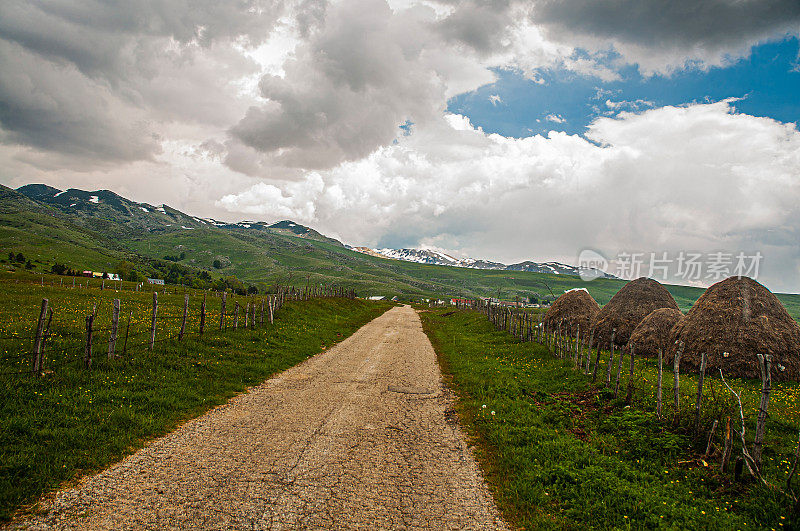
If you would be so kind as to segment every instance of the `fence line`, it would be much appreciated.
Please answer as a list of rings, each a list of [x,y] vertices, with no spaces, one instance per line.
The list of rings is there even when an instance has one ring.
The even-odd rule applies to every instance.
[[[109,360],[129,357],[137,352],[152,351],[156,345],[171,341],[182,342],[188,338],[202,338],[209,314],[206,302],[208,293],[204,293],[199,306],[192,312],[191,295],[186,293],[180,315],[159,315],[158,292],[153,292],[153,304],[147,311],[148,317],[134,316],[134,311],[123,308],[120,299],[112,299],[111,324],[98,326],[97,304],[86,314],[83,334],[74,329],[75,320],[53,320],[54,311],[47,298],[43,298],[34,334],[2,336],[0,340],[30,344],[29,351],[23,349],[13,353],[0,354],[0,361],[9,365],[18,364],[23,366],[0,368],[0,376],[27,376],[41,377],[65,366],[81,362],[86,369],[90,369],[94,360],[102,352]],[[356,298],[355,290],[332,286],[279,286],[275,293],[258,296],[253,295],[243,296],[244,325],[251,330],[265,329],[274,323],[274,317],[287,301],[303,301],[322,298]],[[224,333],[229,330],[225,309],[227,293],[218,294],[221,298],[220,319],[220,332]],[[59,325],[69,323],[71,330],[52,331],[53,322]],[[238,310],[234,318],[233,330],[240,328]],[[187,319],[191,314],[195,319],[191,322]],[[235,304],[239,308],[240,302],[236,299]],[[141,304],[134,305],[141,310]]]
[[[572,332],[562,319],[555,325],[546,326],[537,314],[536,319],[529,313],[481,299],[472,301],[456,299],[453,304],[458,310],[467,309],[479,311],[499,330],[505,331],[524,342],[534,342],[546,347],[553,356],[559,359],[573,359],[574,369],[591,376],[594,383],[600,363],[602,345],[594,342],[594,326],[582,333],[579,326]],[[720,369],[720,375],[727,388],[738,401],[741,429],[732,426],[730,415],[725,419],[726,431],[719,465],[722,472],[726,471],[732,452],[732,431],[741,438],[741,456],[737,458],[737,470],[741,470],[741,463],[745,464],[747,469],[754,478],[767,485],[762,466],[763,442],[772,381],[771,370],[771,356],[758,354],[762,385],[753,449],[749,450],[744,435],[745,419],[740,397],[727,384]],[[704,457],[708,458],[713,446],[714,432],[723,419],[713,419],[707,437],[701,425],[701,415],[706,363],[706,353],[700,353],[701,362],[698,375],[693,424],[695,439],[705,442],[706,449]],[[630,364],[625,402],[630,406],[635,385],[635,344],[620,349],[613,393],[614,399],[618,397],[623,361],[627,349]],[[680,416],[680,361],[685,346],[681,341],[676,347],[673,365],[675,401],[674,406],[674,421]],[[659,349],[656,400],[656,415],[662,418],[662,378],[664,345]],[[614,359],[614,329],[608,346],[609,354],[607,372],[604,385],[610,389],[612,384],[612,366]],[[788,482],[786,490],[780,490],[795,503],[800,503]],[[795,469],[800,461],[800,442],[799,438]],[[596,346],[597,352],[592,368],[591,363],[592,351]],[[583,365],[583,353],[588,345],[588,351]],[[431,302],[431,307],[444,305]]]

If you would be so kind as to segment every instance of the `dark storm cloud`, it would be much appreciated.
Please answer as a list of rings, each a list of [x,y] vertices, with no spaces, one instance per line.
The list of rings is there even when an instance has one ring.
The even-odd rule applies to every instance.
[[[633,44],[648,48],[667,47],[687,50],[698,47],[713,50],[730,47],[737,48],[758,39],[767,38],[786,32],[797,32],[800,27],[800,2],[792,0],[656,0],[643,2],[636,0],[545,0],[536,3],[533,12],[533,21],[551,28],[550,35],[567,39],[572,36],[581,34]]]
[[[229,80],[223,76],[239,77],[254,66],[239,53],[230,53],[232,42],[257,44],[266,38],[283,7],[282,2],[168,1],[9,1],[0,2],[0,119],[3,141],[92,161],[121,161],[150,159],[161,150],[153,122],[179,119],[190,122],[230,123],[231,95],[222,91]],[[222,40],[231,43],[227,48],[216,45]]]

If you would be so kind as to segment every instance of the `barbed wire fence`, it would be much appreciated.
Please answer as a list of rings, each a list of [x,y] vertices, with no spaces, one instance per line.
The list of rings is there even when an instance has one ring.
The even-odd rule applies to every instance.
[[[82,323],[66,318],[60,319],[47,298],[42,299],[38,317],[32,327],[23,327],[22,331],[0,332],[0,377],[7,382],[20,381],[48,376],[66,367],[91,369],[98,359],[124,361],[146,352],[154,352],[166,344],[179,345],[188,339],[200,340],[212,333],[216,335],[243,329],[265,329],[273,325],[276,316],[287,301],[305,301],[324,298],[356,298],[355,291],[344,287],[319,285],[302,287],[278,286],[274,293],[262,295],[236,295],[225,292],[185,292],[182,306],[159,307],[159,295],[165,291],[153,291],[152,305],[143,311],[142,304],[132,300],[129,308],[124,307],[119,297],[111,300],[110,316],[101,324],[97,303],[93,304],[91,310],[81,317]],[[216,309],[210,308],[208,297],[220,299]]]

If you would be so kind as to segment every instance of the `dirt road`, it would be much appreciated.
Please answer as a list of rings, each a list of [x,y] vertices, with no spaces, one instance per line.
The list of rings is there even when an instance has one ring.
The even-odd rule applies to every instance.
[[[206,529],[493,529],[504,528],[452,409],[452,399],[443,387],[433,348],[422,330],[419,318],[410,307],[394,308],[330,350],[284,372],[161,438],[104,472],[86,479],[75,489],[63,491],[44,504],[43,514],[19,523],[24,528],[131,529],[195,528]]]

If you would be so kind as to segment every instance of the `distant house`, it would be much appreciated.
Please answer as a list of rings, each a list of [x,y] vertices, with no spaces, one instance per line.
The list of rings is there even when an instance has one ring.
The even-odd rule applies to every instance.
[[[93,278],[93,272],[89,270],[85,270],[82,272],[82,276],[91,278],[92,276]]]
[[[367,297],[367,300],[371,300],[375,301],[382,300],[386,297],[383,296],[371,296]]]
[[[164,285],[164,280],[161,279],[147,278],[147,282],[150,284],[160,285]]]
[[[103,273],[101,272],[92,272],[92,274],[91,276],[95,278],[101,278],[103,277]]]
[[[456,305],[460,304],[465,305],[471,305],[474,301],[469,299],[455,298],[451,298],[451,302],[450,300],[451,305]]]
[[[115,273],[109,273],[108,275],[108,279],[114,281],[120,281],[121,279],[119,275]]]

